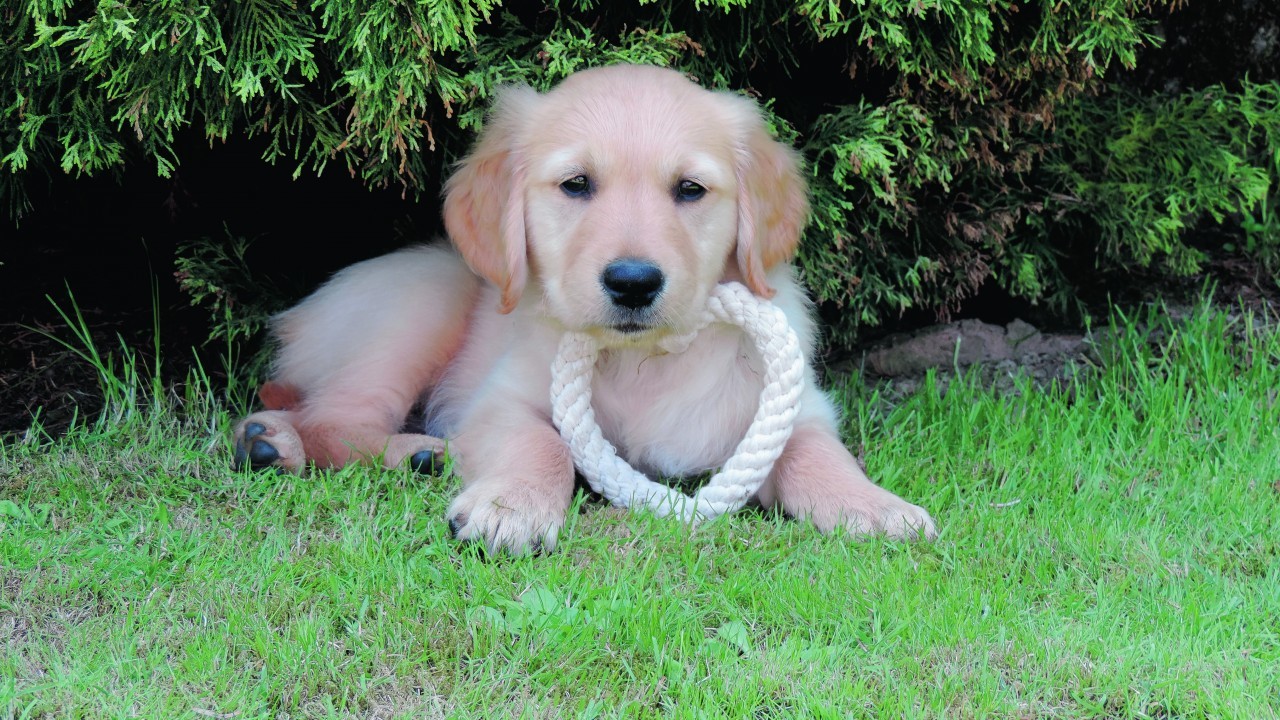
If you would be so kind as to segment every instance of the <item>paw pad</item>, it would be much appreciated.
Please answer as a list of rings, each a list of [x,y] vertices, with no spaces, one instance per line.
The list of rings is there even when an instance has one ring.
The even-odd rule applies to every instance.
[[[277,449],[264,439],[258,438],[267,431],[264,425],[255,422],[245,425],[243,439],[236,443],[233,460],[233,468],[238,471],[244,469],[257,469],[270,466],[278,460],[280,455]]]
[[[444,474],[445,466],[445,459],[443,454],[432,450],[424,450],[412,455],[409,459],[409,465],[416,472],[424,475],[435,476],[440,476]]]

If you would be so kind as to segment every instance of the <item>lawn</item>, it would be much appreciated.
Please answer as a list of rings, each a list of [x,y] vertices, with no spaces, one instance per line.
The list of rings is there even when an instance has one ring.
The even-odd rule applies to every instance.
[[[529,558],[489,557],[451,541],[443,511],[460,480],[361,468],[298,477],[232,473],[225,439],[232,416],[200,382],[176,389],[155,388],[141,371],[116,383],[105,416],[51,439],[37,429],[0,444],[0,718],[634,717],[1270,718],[1280,711],[1280,332],[1257,316],[1205,307],[1175,322],[1154,310],[1099,335],[1096,364],[1058,388],[994,393],[970,377],[934,382],[893,403],[855,377],[837,379],[849,437],[875,479],[934,513],[942,532],[936,543],[854,542],[766,512],[748,511],[698,527],[618,511],[581,497],[553,555]]]

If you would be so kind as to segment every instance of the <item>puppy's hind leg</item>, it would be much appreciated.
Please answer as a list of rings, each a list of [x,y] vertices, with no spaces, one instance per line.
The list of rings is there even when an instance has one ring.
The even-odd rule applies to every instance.
[[[320,388],[304,405],[298,414],[297,428],[309,460],[323,466],[340,467],[352,462],[372,463],[378,462],[386,467],[398,467],[407,463],[417,470],[432,473],[443,469],[445,446],[444,440],[424,434],[400,432],[405,418],[416,401],[429,386],[419,369],[395,362],[370,363],[349,368],[350,376]]]
[[[440,468],[444,442],[427,434],[399,433],[410,409],[439,379],[464,339],[468,319],[480,288],[479,281],[450,250],[417,247],[350,266],[294,308],[274,318],[273,328],[280,343],[273,380],[262,391],[269,409],[275,397],[291,404],[286,414],[259,413],[245,419],[236,430],[237,450],[251,465],[265,464],[297,472],[308,461],[328,467],[378,459],[390,467],[408,462],[418,469]],[[293,438],[301,448],[301,460],[294,463]]]

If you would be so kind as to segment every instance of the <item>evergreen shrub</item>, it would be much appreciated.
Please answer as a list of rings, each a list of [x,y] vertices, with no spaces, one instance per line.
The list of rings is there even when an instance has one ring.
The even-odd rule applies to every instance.
[[[1205,257],[1193,231],[1207,222],[1240,228],[1239,239],[1222,246],[1276,268],[1280,245],[1276,179],[1280,170],[1280,88],[1274,76],[1174,89],[1127,86],[1124,71],[1161,44],[1161,23],[1187,7],[1185,0],[698,0],[674,3],[573,0],[502,4],[496,0],[8,0],[0,10],[0,72],[9,98],[0,102],[0,197],[14,222],[39,211],[47,179],[55,174],[92,175],[146,167],[164,177],[184,162],[174,138],[194,131],[216,144],[234,137],[259,138],[267,161],[304,173],[349,173],[354,194],[363,186],[400,188],[408,200],[435,204],[441,177],[469,143],[497,86],[514,81],[544,88],[579,68],[621,61],[677,66],[705,85],[753,94],[765,105],[780,136],[804,149],[814,209],[799,258],[805,280],[830,311],[837,343],[914,307],[945,315],[990,282],[1016,297],[1065,309],[1071,304],[1079,274],[1152,267],[1175,274],[1195,273]],[[1266,3],[1246,3],[1264,24],[1278,19]]]

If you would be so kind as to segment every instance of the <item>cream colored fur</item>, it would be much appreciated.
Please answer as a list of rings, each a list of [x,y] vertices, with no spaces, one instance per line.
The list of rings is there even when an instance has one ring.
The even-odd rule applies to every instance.
[[[727,458],[751,421],[761,386],[759,359],[740,331],[710,327],[682,354],[662,354],[655,343],[692,322],[714,284],[737,279],[782,307],[810,355],[816,339],[809,304],[789,265],[808,207],[795,153],[769,136],[753,102],[740,96],[706,91],[671,70],[619,65],[575,74],[546,95],[518,88],[503,93],[474,151],[462,163],[446,187],[445,220],[457,254],[445,248],[414,247],[350,267],[276,322],[281,348],[273,380],[263,392],[269,408],[238,425],[236,440],[243,447],[262,440],[280,452],[274,464],[295,471],[309,461],[334,465],[377,457],[390,466],[447,444],[465,487],[447,511],[457,537],[516,552],[554,547],[572,494],[574,473],[567,449],[550,423],[550,364],[565,328],[593,333],[605,346],[593,385],[597,421],[624,458],[643,471],[682,476],[716,467]],[[871,483],[838,439],[835,412],[810,371],[797,430],[758,499],[828,530],[841,526],[854,534],[881,533],[903,538],[937,534],[929,514]],[[600,281],[604,266],[621,258],[638,258],[660,267],[666,282],[652,307],[632,312],[612,304]],[[430,434],[397,434],[413,403],[427,397]],[[591,180],[589,196],[567,194],[561,184],[580,175]],[[675,197],[679,182],[695,181],[706,193],[690,201]],[[251,422],[266,431],[246,438]]]

